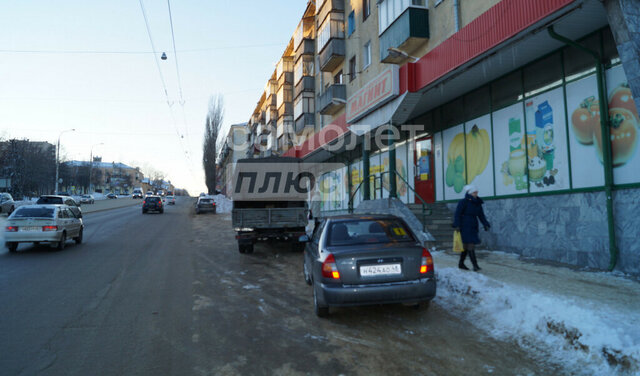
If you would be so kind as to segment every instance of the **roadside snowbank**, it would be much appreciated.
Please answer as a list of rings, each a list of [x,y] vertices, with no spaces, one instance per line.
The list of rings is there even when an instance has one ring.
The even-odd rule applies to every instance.
[[[438,285],[437,302],[451,313],[468,320],[498,339],[515,341],[525,348],[542,351],[552,357],[553,361],[567,366],[572,374],[608,375],[613,374],[637,374],[640,370],[640,312],[622,313],[612,311],[605,306],[577,299],[571,299],[504,283],[487,277],[482,274],[462,271],[456,268],[436,268]]]
[[[214,195],[213,197],[216,203],[216,212],[219,213],[230,213],[232,209],[232,200],[229,199],[225,196],[221,194],[217,194],[219,195]]]

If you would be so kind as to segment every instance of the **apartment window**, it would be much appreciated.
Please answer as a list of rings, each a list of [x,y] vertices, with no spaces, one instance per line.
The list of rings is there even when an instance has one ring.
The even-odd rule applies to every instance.
[[[343,84],[343,72],[341,69],[334,77],[334,81],[333,79],[334,84]]]
[[[363,7],[362,5],[363,13],[363,22],[369,17],[370,13],[370,0],[363,0]]]
[[[315,102],[314,93],[305,92],[305,93],[297,98],[294,104],[294,118],[297,119],[301,117],[305,113],[315,113]]]
[[[355,14],[353,10],[349,15],[348,18],[348,36],[351,36],[355,30]]]
[[[304,55],[296,63],[294,67],[294,83],[297,84],[303,77],[308,76],[312,76],[314,73],[314,60],[312,56]]]
[[[426,6],[425,0],[381,0],[378,5],[379,27],[379,33],[381,34],[399,17],[400,17],[405,10],[410,7],[418,7],[425,8]]]
[[[370,65],[371,61],[371,40],[364,45],[363,52],[363,70],[367,68]]]
[[[349,64],[350,82],[354,80],[356,76],[356,57],[354,56],[350,59]]]

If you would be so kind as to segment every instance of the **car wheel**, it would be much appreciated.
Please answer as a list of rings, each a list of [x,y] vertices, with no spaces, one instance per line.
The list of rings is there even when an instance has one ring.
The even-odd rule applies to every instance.
[[[329,314],[329,307],[325,306],[320,306],[318,302],[315,284],[313,288],[314,310],[316,315],[319,317],[323,318],[328,316]]]
[[[164,209],[162,209],[158,212],[161,214],[165,213],[164,212]]]
[[[57,250],[63,250],[65,247],[67,238],[66,237],[66,232],[63,232],[57,246]]]
[[[83,229],[81,228],[78,235],[74,240],[76,244],[81,244],[83,240]]]
[[[7,242],[6,245],[7,249],[8,247],[9,252],[13,253],[17,252],[18,243],[16,242]]]
[[[200,213],[199,209],[196,209],[195,212],[196,214],[200,214]]]
[[[303,273],[305,281],[307,285],[312,285],[312,281],[310,275],[307,264],[304,258],[303,259]]]
[[[243,254],[246,253],[246,245],[240,244],[238,244],[238,247],[239,253]]]
[[[412,306],[415,310],[420,311],[427,311],[430,305],[430,301],[427,301],[425,302],[418,303]]]
[[[142,210],[142,214],[146,214],[148,212],[146,210]]]

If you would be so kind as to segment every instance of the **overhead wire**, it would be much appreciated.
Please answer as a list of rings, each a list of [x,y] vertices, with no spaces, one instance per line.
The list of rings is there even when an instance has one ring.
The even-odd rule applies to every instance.
[[[139,2],[144,19],[146,28],[153,53],[155,63],[159,74],[169,110],[182,152],[193,179],[196,179],[194,172],[191,165],[192,164],[191,159],[183,144],[183,137],[180,133],[175,116],[173,112],[172,103],[169,96],[166,84],[158,59],[158,55],[155,46],[150,28],[147,14],[144,5],[143,0],[139,0]]]

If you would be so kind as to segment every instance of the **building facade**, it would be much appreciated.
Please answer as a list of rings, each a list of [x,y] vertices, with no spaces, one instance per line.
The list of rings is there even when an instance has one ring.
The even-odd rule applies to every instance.
[[[314,25],[315,49],[313,61],[315,108],[301,106],[303,112],[294,112],[294,123],[301,114],[315,112],[314,126],[295,127],[291,144],[265,142],[275,153],[302,158],[308,162],[341,162],[345,167],[327,174],[332,190],[321,193],[320,211],[327,214],[346,210],[352,197],[354,206],[366,199],[395,196],[407,203],[440,203],[454,207],[467,183],[478,186],[493,225],[492,231],[483,237],[488,248],[585,267],[613,269],[640,275],[640,245],[635,240],[640,221],[633,211],[640,199],[640,154],[637,150],[639,125],[637,106],[640,95],[640,47],[640,3],[623,0],[486,0],[468,1],[446,0],[324,0],[309,4],[300,25],[309,24],[313,12]],[[304,42],[292,40],[286,54],[304,51]],[[392,143],[374,142],[383,133],[391,131]],[[395,160],[395,193],[393,183],[390,160]],[[263,120],[254,113],[256,125]]]

